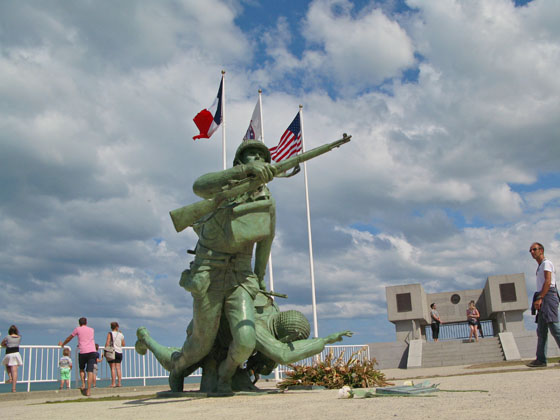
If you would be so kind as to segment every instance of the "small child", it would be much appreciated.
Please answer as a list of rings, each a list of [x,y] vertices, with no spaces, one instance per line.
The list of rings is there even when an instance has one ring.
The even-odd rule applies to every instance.
[[[93,376],[92,387],[96,388],[96,382],[98,370],[98,363],[100,363],[103,359],[103,355],[101,354],[100,356],[99,348],[99,344],[95,343],[96,353],[96,362],[94,365]]]
[[[66,383],[67,389],[70,389],[70,380],[72,365],[72,360],[70,357],[71,352],[69,348],[64,348],[63,352],[63,356],[59,359],[60,379],[60,388],[62,391],[65,381]]]

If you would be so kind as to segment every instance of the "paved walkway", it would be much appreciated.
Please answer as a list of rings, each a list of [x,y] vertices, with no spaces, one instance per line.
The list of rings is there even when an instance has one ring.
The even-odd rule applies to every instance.
[[[336,390],[275,392],[271,394],[239,395],[229,398],[196,398],[197,394],[192,392],[176,398],[156,398],[155,393],[167,390],[167,386],[125,387],[117,389],[95,389],[91,398],[81,397],[79,390],[49,391],[35,391],[28,393],[0,394],[0,411],[2,418],[27,419],[63,419],[111,417],[117,419],[191,418],[225,418],[229,420],[261,418],[274,419],[314,418],[374,419],[444,419],[448,418],[463,419],[560,419],[555,402],[546,396],[560,383],[560,368],[531,369],[518,365],[505,365],[498,367],[469,367],[465,366],[412,369],[408,370],[394,369],[383,370],[387,378],[399,385],[406,379],[416,378],[438,384],[442,391],[431,395],[411,398],[393,397],[341,400]],[[268,381],[257,384],[262,389],[275,390],[274,382]],[[120,399],[108,400],[109,396],[120,396]],[[192,385],[189,389],[196,390],[199,385]]]

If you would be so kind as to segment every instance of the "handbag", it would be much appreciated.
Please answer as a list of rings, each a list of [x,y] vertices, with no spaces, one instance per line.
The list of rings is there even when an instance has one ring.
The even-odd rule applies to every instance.
[[[110,345],[105,347],[104,352],[105,357],[108,362],[113,361],[116,359],[115,351],[113,339],[113,335],[111,331],[111,340]]]

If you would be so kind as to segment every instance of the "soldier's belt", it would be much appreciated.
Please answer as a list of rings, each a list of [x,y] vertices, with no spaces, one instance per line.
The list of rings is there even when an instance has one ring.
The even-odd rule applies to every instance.
[[[251,263],[252,255],[248,254],[231,254],[223,253],[211,250],[199,244],[198,243],[196,250],[195,263],[201,265],[207,265],[215,267],[224,267],[232,265],[239,266],[248,266],[250,269]]]

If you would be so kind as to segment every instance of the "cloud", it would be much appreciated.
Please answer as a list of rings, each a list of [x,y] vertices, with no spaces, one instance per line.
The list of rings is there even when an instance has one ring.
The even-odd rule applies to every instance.
[[[379,9],[364,9],[357,16],[353,16],[353,4],[346,0],[317,0],[310,5],[305,21],[304,34],[309,44],[319,48],[309,47],[309,57],[304,58],[304,66],[312,71],[327,72],[342,91],[349,87],[353,91],[379,85],[386,79],[400,76],[401,72],[414,64],[413,45],[407,34],[397,22],[389,18]]]
[[[560,188],[549,188],[551,189],[533,191],[535,192],[525,194],[525,202],[530,208],[538,210],[542,209],[546,206],[554,206],[558,205],[558,201],[560,197]]]
[[[334,140],[345,132],[354,135],[351,142],[307,164],[319,322],[339,328],[360,324],[360,341],[390,339],[391,326],[369,330],[363,325],[386,324],[384,286],[420,282],[430,292],[481,287],[488,275],[525,272],[529,289],[534,287],[534,262],[527,253],[530,242],[544,242],[549,259],[559,261],[557,178],[560,86],[556,74],[560,59],[559,7],[555,3],[535,0],[521,8],[506,0],[476,1],[406,2],[411,9],[401,13],[374,6],[359,7],[348,1],[317,0],[279,14],[273,26],[248,32],[243,11],[250,3],[191,1],[135,4],[46,2],[38,4],[26,1],[0,4],[0,93],[4,99],[0,105],[0,284],[8,297],[0,315],[0,324],[20,323],[35,342],[52,342],[52,335],[65,336],[83,314],[99,330],[117,317],[129,340],[136,326],[146,325],[171,345],[179,345],[192,312],[190,295],[177,287],[180,274],[188,266],[197,235],[191,230],[175,233],[167,212],[198,199],[191,190],[194,179],[204,173],[222,169],[220,137],[193,142],[193,115],[210,104],[218,88],[221,69],[226,69],[226,116],[228,165],[249,123],[258,87],[263,89],[265,144],[274,145],[303,103],[306,149]],[[273,258],[276,289],[291,296],[281,307],[298,308],[311,316],[308,248],[303,179],[302,175],[269,183],[278,204],[278,223]],[[552,182],[537,186],[543,174],[550,173]],[[415,70],[418,79],[402,77],[406,70]]]
[[[141,1],[129,5],[117,4],[104,0],[99,2],[75,4],[70,9],[64,1],[51,1],[40,4],[22,2],[15,5],[4,5],[3,25],[6,29],[4,39],[8,48],[25,48],[31,46],[44,50],[69,66],[86,68],[90,71],[124,71],[165,65],[174,56],[185,52],[198,54],[206,59],[218,62],[223,59],[235,61],[250,52],[246,38],[233,21],[237,13],[224,2],[212,0],[201,3],[194,0],[174,1],[163,4]],[[30,30],[20,31],[21,25],[25,25]]]
[[[350,96],[363,89],[370,89],[381,84],[387,79],[400,76],[403,71],[415,64],[413,44],[406,32],[397,22],[387,17],[381,9],[365,8],[356,14],[352,3],[346,0],[317,0],[312,2],[301,25],[303,36],[307,45],[299,58],[289,49],[293,39],[288,21],[283,17],[279,17],[276,28],[262,36],[267,48],[267,54],[275,60],[267,66],[273,73],[286,72],[298,78],[302,78],[308,86],[316,87],[323,86],[325,82],[331,84],[341,96]]]

